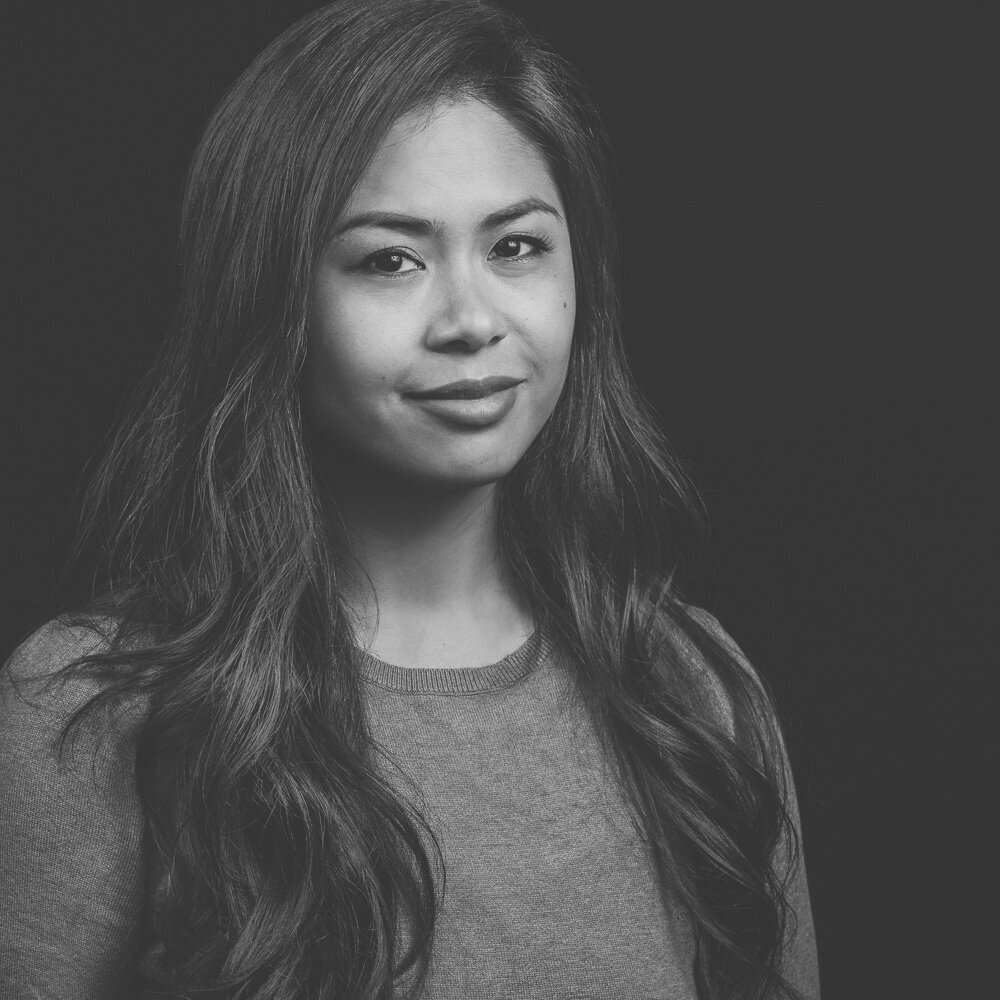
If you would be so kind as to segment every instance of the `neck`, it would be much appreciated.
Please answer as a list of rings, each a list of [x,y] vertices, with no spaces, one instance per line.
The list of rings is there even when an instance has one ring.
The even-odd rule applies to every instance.
[[[532,630],[531,615],[503,555],[498,532],[498,483],[456,489],[389,479],[366,470],[340,468],[336,483],[329,483],[331,528],[351,556],[340,583],[341,593],[356,622],[357,639],[379,657],[402,666],[466,666],[492,662],[516,648]]]

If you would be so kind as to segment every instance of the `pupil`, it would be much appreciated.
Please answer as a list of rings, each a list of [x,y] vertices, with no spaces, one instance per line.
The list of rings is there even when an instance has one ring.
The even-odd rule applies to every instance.
[[[498,247],[498,252],[500,256],[517,256],[520,243],[518,239],[508,238],[501,241]]]
[[[388,271],[399,271],[401,267],[403,258],[401,254],[387,254],[380,257],[377,261],[377,263],[381,270]]]

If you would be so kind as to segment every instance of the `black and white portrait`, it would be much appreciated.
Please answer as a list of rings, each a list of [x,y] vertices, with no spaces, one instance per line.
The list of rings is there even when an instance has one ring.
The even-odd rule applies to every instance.
[[[994,461],[991,368],[978,353],[991,277],[984,217],[987,35],[964,11],[776,2],[571,3],[566,0],[370,0],[72,4],[16,4],[6,36],[8,281],[4,403],[5,585],[0,682],[0,996],[14,1000],[405,1000],[872,1000],[982,995],[988,941],[975,901],[985,893],[987,757],[994,729],[984,689],[998,588],[985,566]]]

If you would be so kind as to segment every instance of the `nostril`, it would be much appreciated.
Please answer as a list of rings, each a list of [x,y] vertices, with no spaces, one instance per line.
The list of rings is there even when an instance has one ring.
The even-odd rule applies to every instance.
[[[439,345],[437,349],[442,353],[452,353],[463,354],[475,351],[477,347],[476,343],[459,338],[453,338],[444,343]]]

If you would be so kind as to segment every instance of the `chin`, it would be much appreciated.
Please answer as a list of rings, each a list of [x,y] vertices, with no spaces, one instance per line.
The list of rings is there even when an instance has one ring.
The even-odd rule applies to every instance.
[[[515,468],[525,449],[518,448],[489,453],[478,449],[474,452],[464,449],[458,449],[450,454],[440,451],[422,456],[412,456],[402,478],[416,479],[427,485],[434,485],[449,489],[477,488],[501,481]]]
[[[438,465],[434,468],[426,469],[417,472],[415,478],[429,486],[433,485],[448,490],[474,489],[493,484],[505,478],[517,463],[505,463],[471,464],[457,463],[451,466]]]
[[[447,491],[478,488],[501,481],[514,469],[531,443],[520,435],[510,435],[505,441],[467,440],[463,441],[399,439],[390,442],[383,438],[383,447],[372,450],[360,441],[341,442],[327,453],[341,474],[360,474],[382,481],[393,490],[406,492],[408,483],[414,487]]]

